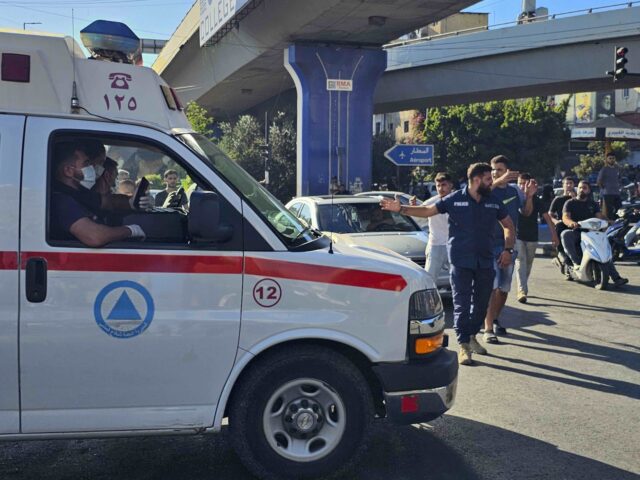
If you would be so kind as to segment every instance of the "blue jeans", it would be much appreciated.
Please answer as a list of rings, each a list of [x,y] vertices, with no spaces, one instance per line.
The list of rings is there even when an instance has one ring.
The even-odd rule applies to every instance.
[[[495,271],[493,267],[472,269],[457,267],[451,264],[450,275],[454,308],[454,327],[458,343],[468,343],[471,337],[478,333],[484,321],[493,286]]]
[[[504,249],[501,247],[495,249],[494,254],[494,268],[496,272],[496,275],[494,279],[493,289],[498,289],[505,293],[509,293],[511,288],[512,281],[516,259],[518,255],[518,250],[514,251],[511,264],[506,267],[502,268],[498,266],[498,259]]]

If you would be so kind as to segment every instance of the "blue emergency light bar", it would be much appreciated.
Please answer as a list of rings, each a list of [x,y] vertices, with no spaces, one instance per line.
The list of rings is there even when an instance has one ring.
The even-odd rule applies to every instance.
[[[93,58],[121,63],[126,63],[140,65],[142,64],[141,46],[141,41],[127,25],[119,22],[99,20],[93,22],[82,30],[79,34],[84,45],[90,52]]]

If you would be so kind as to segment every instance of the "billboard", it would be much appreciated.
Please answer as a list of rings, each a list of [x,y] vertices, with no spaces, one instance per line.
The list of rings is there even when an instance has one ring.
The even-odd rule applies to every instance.
[[[615,93],[612,89],[612,91],[604,91],[596,93],[596,103],[595,107],[596,113],[596,120],[610,116],[615,115]]]
[[[594,94],[593,92],[583,92],[575,94],[574,107],[575,117],[575,123],[580,124],[593,122],[595,119],[594,104],[593,100]]]
[[[200,25],[199,30],[200,46],[202,46],[224,25],[240,10],[250,1],[248,0],[200,0]]]

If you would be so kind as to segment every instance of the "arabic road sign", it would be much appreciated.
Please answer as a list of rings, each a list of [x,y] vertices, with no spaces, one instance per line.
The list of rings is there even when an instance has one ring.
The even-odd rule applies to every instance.
[[[398,144],[389,149],[384,153],[385,157],[398,166],[433,166],[433,145],[421,144]]]

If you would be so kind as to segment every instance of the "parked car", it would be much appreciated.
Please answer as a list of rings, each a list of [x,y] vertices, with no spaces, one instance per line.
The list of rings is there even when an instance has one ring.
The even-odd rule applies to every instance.
[[[310,196],[295,198],[285,205],[291,212],[310,226],[327,234],[337,242],[344,242],[364,248],[380,249],[393,252],[409,259],[421,267],[425,265],[425,253],[428,237],[420,228],[412,218],[397,213],[380,210],[379,197],[361,196]],[[450,287],[448,265],[435,280],[441,295],[450,295]]]

